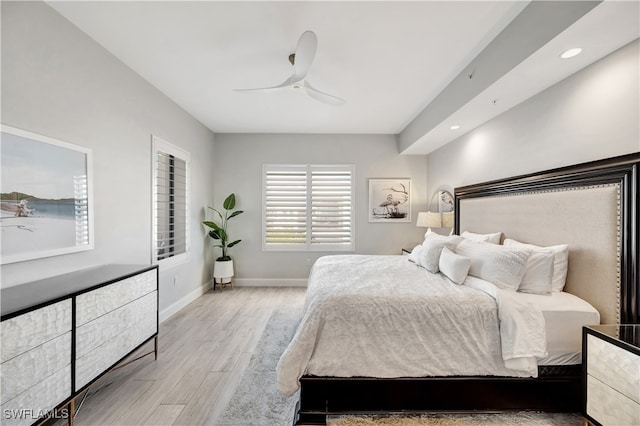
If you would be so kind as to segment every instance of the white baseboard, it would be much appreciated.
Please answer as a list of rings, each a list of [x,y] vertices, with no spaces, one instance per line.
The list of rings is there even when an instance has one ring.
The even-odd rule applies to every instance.
[[[250,278],[235,279],[234,285],[241,287],[307,287],[307,279],[272,279]],[[159,317],[160,323],[162,323],[193,301],[204,294],[212,288],[212,282],[208,281],[189,293],[160,312]]]
[[[211,288],[211,281],[205,282],[207,283],[202,283],[200,287],[190,292],[180,299],[161,311],[159,314],[159,319],[160,323],[162,323],[173,315],[205,293]]]
[[[235,279],[234,285],[241,287],[307,287],[307,279],[272,279],[250,278],[242,278],[240,279]]]

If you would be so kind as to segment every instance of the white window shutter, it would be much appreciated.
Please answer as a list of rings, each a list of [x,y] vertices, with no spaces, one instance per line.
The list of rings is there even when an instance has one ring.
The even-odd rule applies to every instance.
[[[264,178],[264,223],[265,237],[264,242],[268,245],[280,245],[284,247],[291,247],[306,244],[307,222],[307,172],[306,167],[282,166],[265,169]]]
[[[310,244],[319,249],[323,246],[330,250],[351,249],[353,238],[353,174],[352,170],[345,168],[338,168],[330,166],[311,166],[311,223]]]
[[[352,165],[264,165],[263,170],[263,189],[264,193],[263,222],[263,249],[282,251],[346,251],[353,250],[354,244],[353,202],[354,189],[353,180],[354,169]]]

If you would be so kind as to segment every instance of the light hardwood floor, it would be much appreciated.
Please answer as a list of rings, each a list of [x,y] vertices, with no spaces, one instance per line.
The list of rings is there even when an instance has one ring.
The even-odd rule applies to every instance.
[[[301,306],[304,300],[306,288],[281,288],[239,287],[207,293],[161,324],[159,335],[159,354],[156,362],[151,355],[106,375],[93,385],[75,420],[76,426],[99,425],[215,425],[217,419],[224,410],[244,371],[273,310],[279,306]],[[151,343],[140,349],[140,353],[154,349]]]

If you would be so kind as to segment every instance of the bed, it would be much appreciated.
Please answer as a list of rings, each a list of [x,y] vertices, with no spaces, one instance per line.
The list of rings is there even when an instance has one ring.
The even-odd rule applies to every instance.
[[[566,244],[570,247],[568,272],[563,294],[543,297],[548,306],[538,310],[538,328],[532,323],[527,339],[516,338],[509,344],[510,356],[505,356],[505,345],[509,338],[495,321],[511,321],[500,313],[487,314],[489,305],[507,306],[509,295],[491,295],[495,290],[483,291],[483,283],[455,286],[440,274],[433,274],[428,286],[410,284],[420,280],[419,271],[401,256],[331,256],[314,265],[303,320],[294,339],[304,342],[285,352],[279,366],[280,387],[286,393],[292,393],[298,385],[290,380],[292,371],[301,386],[297,422],[301,424],[323,424],[327,415],[350,412],[464,410],[500,411],[530,409],[556,411],[581,411],[583,397],[580,374],[579,335],[574,329],[595,319],[579,309],[566,317],[571,302],[585,301],[586,311],[595,309],[601,323],[638,323],[638,170],[640,155],[633,154],[601,161],[455,189],[455,232],[502,233],[502,239],[511,239],[543,246]],[[405,351],[376,349],[385,346],[385,336],[403,330]],[[394,310],[434,325],[426,331],[392,319]],[[438,288],[443,304],[433,298],[422,300],[426,288]],[[335,304],[323,314],[311,314],[310,305],[328,306],[328,300]],[[516,308],[503,309],[528,318],[537,315],[521,311],[522,303],[515,301]],[[349,347],[361,333],[368,334],[369,342]],[[574,324],[568,335],[552,321]],[[425,364],[414,354],[432,350]],[[540,362],[533,365],[519,362],[520,355],[523,360],[534,358]],[[469,315],[477,324],[462,323],[459,319]],[[402,293],[392,284],[394,277],[402,283]],[[519,361],[512,365],[499,362],[507,359]],[[550,347],[536,345],[541,337]],[[369,291],[369,297],[362,298],[361,290]],[[390,299],[396,299],[397,305],[386,305]],[[338,329],[340,321],[349,326]]]

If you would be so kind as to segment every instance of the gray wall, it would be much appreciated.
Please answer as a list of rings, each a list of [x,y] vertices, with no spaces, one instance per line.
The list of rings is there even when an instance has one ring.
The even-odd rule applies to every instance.
[[[637,40],[564,80],[443,147],[428,155],[427,160],[429,194],[440,185],[460,186],[616,156],[640,151],[640,104],[639,43]]]
[[[6,124],[89,148],[93,150],[94,192],[95,250],[5,265],[1,269],[2,286],[6,287],[99,264],[112,263],[150,264],[151,253],[151,133],[189,151],[191,155],[191,184],[192,242],[190,263],[161,272],[160,307],[164,309],[207,282],[210,265],[205,260],[205,236],[200,224],[204,207],[212,201],[212,162],[214,155],[214,134],[44,3],[38,2],[2,2],[2,122]]]
[[[391,135],[312,135],[290,134],[216,134],[215,182],[216,208],[228,193],[235,192],[238,198],[238,208],[246,212],[230,221],[231,239],[243,239],[241,244],[231,249],[231,255],[235,258],[236,276],[240,279],[260,283],[258,279],[266,279],[269,285],[275,279],[305,279],[308,275],[311,263],[320,256],[328,253],[302,252],[262,252],[261,238],[262,202],[262,164],[356,164],[356,205],[355,209],[356,225],[356,253],[367,254],[400,254],[402,247],[411,246],[422,239],[424,229],[415,227],[417,213],[426,207],[426,161],[424,156],[402,156],[398,154],[396,138]],[[385,177],[412,178],[412,223],[394,224],[368,222],[368,178],[380,178]]]
[[[191,152],[192,163],[191,210],[192,214],[191,263],[163,271],[161,283],[161,309],[167,308],[208,280],[212,257],[216,255],[200,224],[207,204],[219,205],[230,191],[238,194],[238,207],[247,211],[232,224],[233,236],[244,240],[233,250],[239,279],[305,279],[312,262],[323,253],[261,252],[261,168],[264,163],[356,163],[356,253],[394,254],[420,240],[424,230],[415,227],[417,212],[425,209],[429,198],[437,186],[451,187],[640,151],[638,48],[637,41],[425,157],[399,155],[394,135],[290,135],[231,134],[216,135],[214,156],[214,134],[46,5],[39,2],[2,2],[2,122],[93,149],[94,161],[95,250],[1,266],[2,287],[6,287],[98,264],[119,262],[149,264],[151,248],[150,163],[150,134],[156,135]],[[412,224],[367,223],[367,179],[373,177],[412,177]]]

